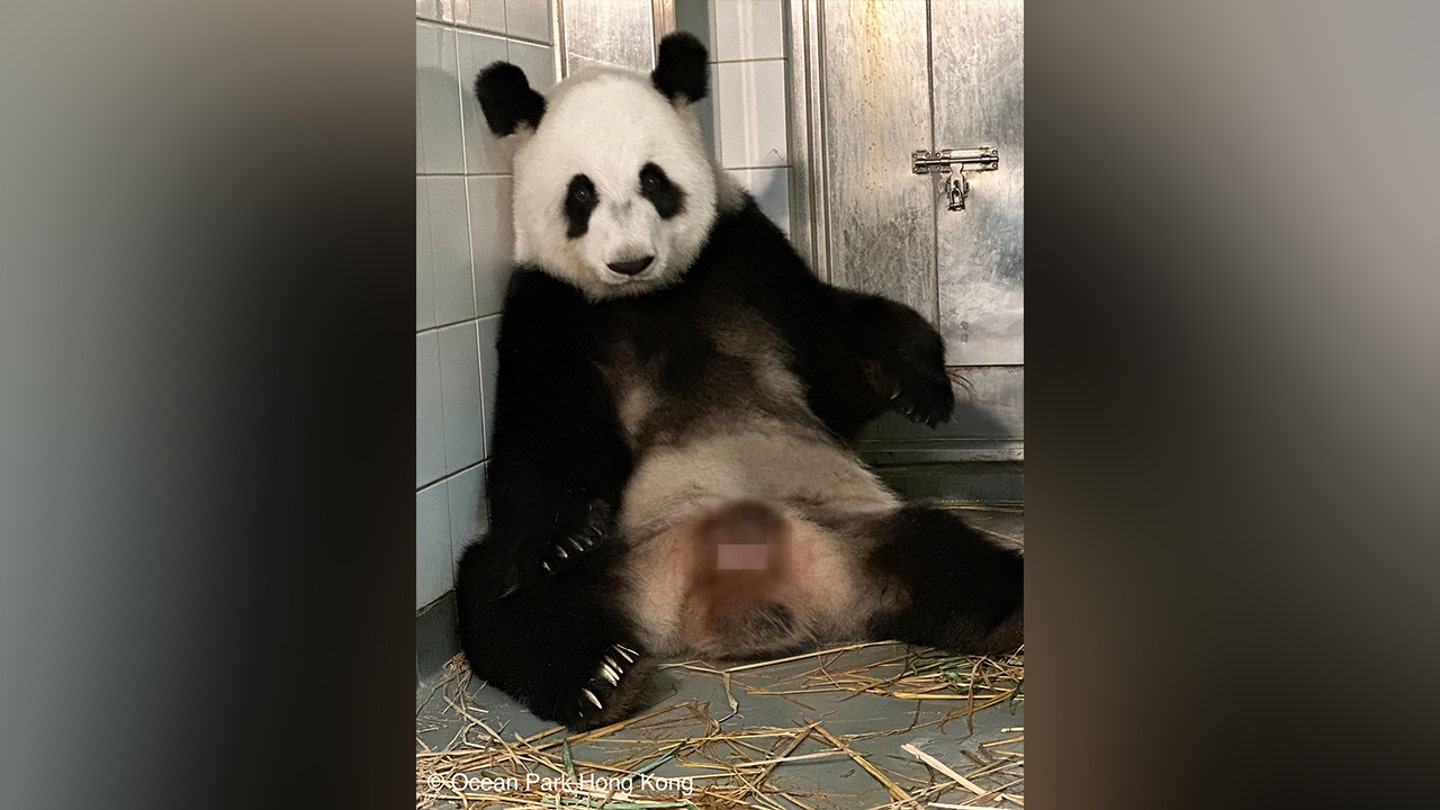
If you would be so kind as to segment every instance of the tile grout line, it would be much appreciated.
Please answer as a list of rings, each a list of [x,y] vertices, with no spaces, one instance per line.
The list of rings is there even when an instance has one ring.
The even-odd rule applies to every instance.
[[[504,32],[498,32],[456,22],[426,18],[416,15],[417,22],[427,23],[442,28],[448,28],[458,32],[463,32],[488,36],[515,41],[523,44],[554,48],[553,43],[545,42]]]
[[[737,64],[759,63],[766,62],[784,62],[788,57],[782,56],[777,57],[756,57],[732,59],[722,59],[712,60],[707,63],[710,65]]]

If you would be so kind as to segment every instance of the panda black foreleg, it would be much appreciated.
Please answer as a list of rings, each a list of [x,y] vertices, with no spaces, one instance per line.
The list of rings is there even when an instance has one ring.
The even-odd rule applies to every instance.
[[[588,352],[597,343],[592,329],[592,308],[578,291],[541,271],[520,269],[512,276],[501,324],[496,401],[487,480],[490,532],[483,550],[497,574],[477,584],[476,595],[491,600],[564,571],[612,538],[621,490],[630,473],[629,450],[619,433],[608,389]]]
[[[1023,643],[1023,556],[1018,550],[1000,545],[969,526],[951,512],[920,505],[907,505],[876,521],[869,527],[879,541],[868,555],[865,565],[880,585],[881,606],[869,623],[872,637],[927,645],[962,654],[996,653],[1015,649]]]
[[[622,609],[621,590],[615,574],[622,549],[606,545],[562,574],[536,581],[494,602],[464,598],[465,592],[492,575],[481,543],[471,547],[462,559],[458,576],[460,641],[474,673],[518,701],[539,718],[558,722],[578,731],[610,723],[630,715],[647,702],[654,669],[653,659],[642,650]]]

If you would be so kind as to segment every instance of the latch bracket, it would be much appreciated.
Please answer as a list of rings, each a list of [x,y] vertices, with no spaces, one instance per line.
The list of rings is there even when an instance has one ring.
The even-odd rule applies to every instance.
[[[948,210],[954,211],[963,210],[970,186],[963,173],[967,171],[993,171],[999,169],[999,149],[993,146],[972,147],[940,150],[932,153],[928,150],[916,150],[912,155],[912,171],[916,174],[939,174],[948,200]]]

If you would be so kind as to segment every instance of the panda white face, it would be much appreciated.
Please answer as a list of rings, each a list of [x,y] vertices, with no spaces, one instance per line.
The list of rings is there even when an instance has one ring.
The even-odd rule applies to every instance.
[[[514,160],[514,205],[517,261],[537,265],[575,285],[594,300],[633,294],[672,284],[689,268],[704,245],[717,213],[717,172],[703,144],[698,124],[688,108],[665,97],[645,75],[605,70],[572,77],[549,93],[539,125],[517,147]]]

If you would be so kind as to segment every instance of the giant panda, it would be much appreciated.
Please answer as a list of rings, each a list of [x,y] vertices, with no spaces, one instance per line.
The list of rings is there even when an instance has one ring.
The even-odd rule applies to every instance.
[[[683,654],[731,660],[777,655],[832,641],[896,639],[961,652],[993,652],[1016,648],[1023,636],[1023,556],[971,529],[951,512],[903,501],[879,482],[845,443],[869,418],[891,410],[932,426],[950,416],[955,401],[939,335],[920,315],[899,303],[830,286],[814,276],[780,231],[719,168],[705,147],[690,106],[707,94],[706,49],[688,34],[663,39],[653,74],[604,69],[576,74],[541,96],[517,66],[498,61],[477,75],[475,90],[489,129],[515,140],[513,181],[516,266],[507,290],[500,327],[492,445],[487,482],[489,531],[463,554],[457,576],[460,639],[473,672],[539,715],[579,731],[623,718],[646,704],[656,659]]]

